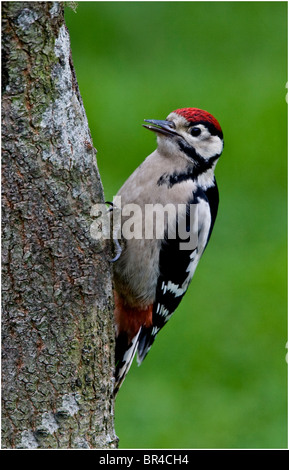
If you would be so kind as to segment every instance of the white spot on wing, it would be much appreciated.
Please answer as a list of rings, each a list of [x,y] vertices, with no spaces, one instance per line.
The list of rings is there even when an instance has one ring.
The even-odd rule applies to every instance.
[[[159,306],[158,311],[159,309],[158,313],[157,311],[158,315],[165,317],[169,314],[169,310],[164,307],[164,305],[158,304],[158,308]]]
[[[198,255],[197,247],[190,255],[190,260],[191,260],[187,267],[186,271],[188,274],[187,278],[184,281],[182,285],[176,284],[171,281],[168,281],[166,285],[163,281],[162,283],[162,287],[161,288],[164,294],[168,291],[169,292],[173,293],[176,297],[183,295],[186,291],[191,280],[193,276],[199,260],[201,256],[198,256]],[[158,312],[159,307],[158,305],[157,314]]]
[[[178,297],[181,296],[184,292],[183,286],[180,286],[170,281],[168,281],[167,288],[167,290],[174,294],[176,296],[174,297]]]
[[[159,331],[159,327],[155,326],[152,328],[152,333],[150,333],[154,336],[156,336]]]

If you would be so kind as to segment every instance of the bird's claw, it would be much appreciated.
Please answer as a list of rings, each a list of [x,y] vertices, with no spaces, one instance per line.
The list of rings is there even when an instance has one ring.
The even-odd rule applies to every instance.
[[[116,248],[116,253],[115,257],[109,260],[111,263],[115,262],[120,258],[122,251],[122,249],[117,238],[113,238],[113,241]],[[107,201],[105,201],[105,204],[107,204],[111,206],[109,209],[109,211],[111,211],[113,210],[115,206],[113,202]]]

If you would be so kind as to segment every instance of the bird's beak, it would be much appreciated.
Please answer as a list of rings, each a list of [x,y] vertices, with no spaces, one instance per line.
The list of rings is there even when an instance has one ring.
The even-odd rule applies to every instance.
[[[175,126],[173,122],[169,121],[161,120],[144,120],[151,125],[147,125],[143,124],[143,128],[144,127],[152,131],[166,135],[175,136],[173,135],[178,135],[176,131],[174,130]]]

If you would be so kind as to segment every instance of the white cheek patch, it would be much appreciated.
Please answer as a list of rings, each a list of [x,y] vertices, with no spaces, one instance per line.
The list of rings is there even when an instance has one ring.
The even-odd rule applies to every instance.
[[[221,139],[216,135],[214,135],[209,137],[209,138],[205,140],[201,140],[193,143],[193,145],[197,153],[202,157],[206,159],[210,158],[216,155],[220,155],[222,153],[223,147],[223,143]]]

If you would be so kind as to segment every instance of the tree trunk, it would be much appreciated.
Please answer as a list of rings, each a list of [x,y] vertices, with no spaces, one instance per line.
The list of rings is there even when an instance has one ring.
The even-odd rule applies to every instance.
[[[110,246],[103,240],[95,240],[90,236],[91,208],[96,203],[103,202],[103,191],[96,163],[96,152],[93,146],[71,59],[69,35],[65,25],[62,4],[57,2],[2,2],[2,86],[2,167],[3,171],[2,222],[3,311],[2,324],[2,422],[2,448],[115,448],[117,444],[113,422],[114,325],[110,263]]]

